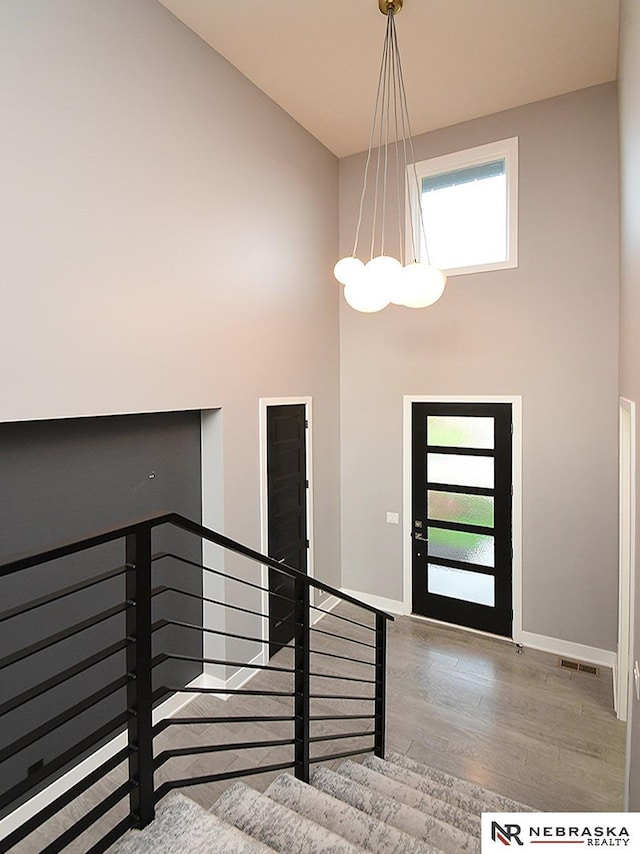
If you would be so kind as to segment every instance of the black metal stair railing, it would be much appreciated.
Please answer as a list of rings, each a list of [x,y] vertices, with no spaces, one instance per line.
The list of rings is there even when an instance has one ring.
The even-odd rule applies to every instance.
[[[38,850],[53,854],[80,838],[88,840],[83,850],[102,853],[130,827],[143,827],[153,819],[155,804],[170,790],[288,769],[307,782],[312,764],[367,752],[385,755],[385,708],[386,626],[392,617],[336,589],[177,514],[162,515],[0,565],[0,580],[23,592],[0,617],[0,737],[0,854],[38,833]],[[279,651],[267,660],[269,639],[250,630],[269,615],[254,602],[270,593],[255,572],[264,566],[294,579],[293,615],[288,624],[290,641],[270,643]],[[224,571],[169,547],[153,552],[154,536],[169,529],[199,543],[210,542],[242,564],[241,571]],[[211,704],[194,716],[177,715],[154,721],[154,707],[176,694],[188,698],[192,692]],[[211,759],[222,755],[245,758],[241,768],[229,763],[222,769],[190,774],[184,758]],[[105,569],[86,575],[98,550],[117,547],[124,550],[124,564]],[[337,613],[313,602],[313,589],[337,598],[345,606]],[[166,738],[169,732],[198,733],[205,732],[183,747]],[[205,674],[215,667],[225,678],[193,684],[187,674]],[[254,675],[248,686],[230,687],[228,672]],[[220,589],[213,595],[197,586],[202,577],[214,579]],[[39,792],[24,817],[14,821],[15,808]],[[259,728],[264,737],[241,737],[244,724]],[[77,562],[70,584],[63,569],[65,559]],[[231,696],[241,707],[228,713],[222,699]],[[63,786],[50,785],[72,769],[72,779]],[[225,617],[213,621],[205,615],[208,607]],[[232,725],[240,734],[227,741],[227,725]],[[208,638],[217,644],[214,653],[206,653]],[[252,627],[226,625],[241,618]],[[247,709],[243,697],[261,707]],[[14,734],[6,744],[1,735],[6,732]]]

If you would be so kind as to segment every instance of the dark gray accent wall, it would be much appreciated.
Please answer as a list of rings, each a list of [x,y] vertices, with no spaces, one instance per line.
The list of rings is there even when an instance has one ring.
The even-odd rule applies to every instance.
[[[30,553],[107,528],[115,528],[138,518],[171,511],[181,512],[199,522],[201,516],[200,449],[200,412],[174,412],[148,414],[8,423],[0,425],[0,559],[4,562],[23,553]]]
[[[199,522],[201,514],[200,412],[168,413],[0,424],[0,562],[130,523],[137,519],[175,511]],[[125,600],[124,575],[0,624],[0,659],[29,643],[37,642]],[[0,578],[0,612],[125,563],[124,541],[120,540],[88,552]],[[0,750],[36,729],[125,673],[125,653],[118,654],[0,718]],[[118,615],[74,638],[70,638],[0,672],[0,704],[125,636],[125,616]],[[34,740],[17,755],[0,764],[0,794],[27,775],[27,769],[41,758],[45,763],[126,709],[125,691],[121,689],[67,723],[54,735]],[[154,585],[167,584],[196,594],[202,591],[201,571],[169,557],[154,564]],[[153,532],[153,553],[172,552],[200,564],[201,540],[165,526]],[[173,593],[163,593],[154,599],[154,620],[165,617],[200,624],[202,609],[199,601]],[[201,656],[200,632],[165,628],[154,636],[154,653],[169,651]],[[170,663],[154,672],[154,686],[181,687],[201,669],[198,664]]]

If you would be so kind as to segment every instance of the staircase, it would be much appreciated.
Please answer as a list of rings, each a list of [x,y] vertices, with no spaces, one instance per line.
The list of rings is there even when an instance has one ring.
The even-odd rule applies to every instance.
[[[512,800],[398,754],[387,752],[385,760],[369,755],[362,763],[346,760],[335,772],[321,766],[312,771],[309,785],[288,774],[279,775],[262,794],[241,781],[232,784],[218,799],[209,812],[181,794],[171,794],[159,804],[154,821],[143,830],[131,830],[109,850],[111,854],[195,854],[199,852],[243,852],[260,854],[274,851],[301,854],[347,854],[364,851],[403,854],[448,852],[452,854],[480,851],[480,817],[482,812],[522,812],[530,809]]]

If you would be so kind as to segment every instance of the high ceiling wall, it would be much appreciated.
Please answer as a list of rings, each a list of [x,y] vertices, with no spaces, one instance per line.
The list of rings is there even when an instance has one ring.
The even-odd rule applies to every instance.
[[[225,526],[229,534],[256,547],[260,545],[258,437],[258,398],[310,394],[314,399],[316,474],[316,567],[330,580],[339,582],[338,449],[338,293],[330,276],[337,239],[337,160],[251,83],[154,0],[47,3],[25,0],[1,6],[0,75],[3,81],[0,162],[3,168],[0,271],[0,360],[3,364],[0,421],[221,407],[224,426]]]
[[[516,136],[519,140],[519,268],[450,277],[443,299],[431,307],[414,311],[393,305],[376,315],[363,315],[341,303],[341,405],[343,584],[349,588],[396,600],[404,599],[402,545],[410,520],[399,526],[385,524],[385,512],[403,510],[403,395],[521,395],[523,419],[523,614],[524,631],[607,650],[615,650],[617,566],[618,222],[617,115],[616,84],[606,84],[419,136],[414,142],[418,160]],[[362,155],[340,161],[341,255],[351,253],[364,164]],[[366,213],[362,233],[368,235]]]

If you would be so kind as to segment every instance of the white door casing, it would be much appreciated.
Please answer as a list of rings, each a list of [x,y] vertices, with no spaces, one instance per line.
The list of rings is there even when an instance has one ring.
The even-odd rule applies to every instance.
[[[424,402],[463,403],[511,403],[513,428],[512,445],[512,543],[513,549],[512,572],[513,620],[513,640],[517,643],[522,643],[522,397],[518,395],[479,395],[475,396],[461,395],[404,395],[403,400],[403,592],[404,613],[412,614],[411,577],[412,554],[411,541],[412,429],[412,404]]]

